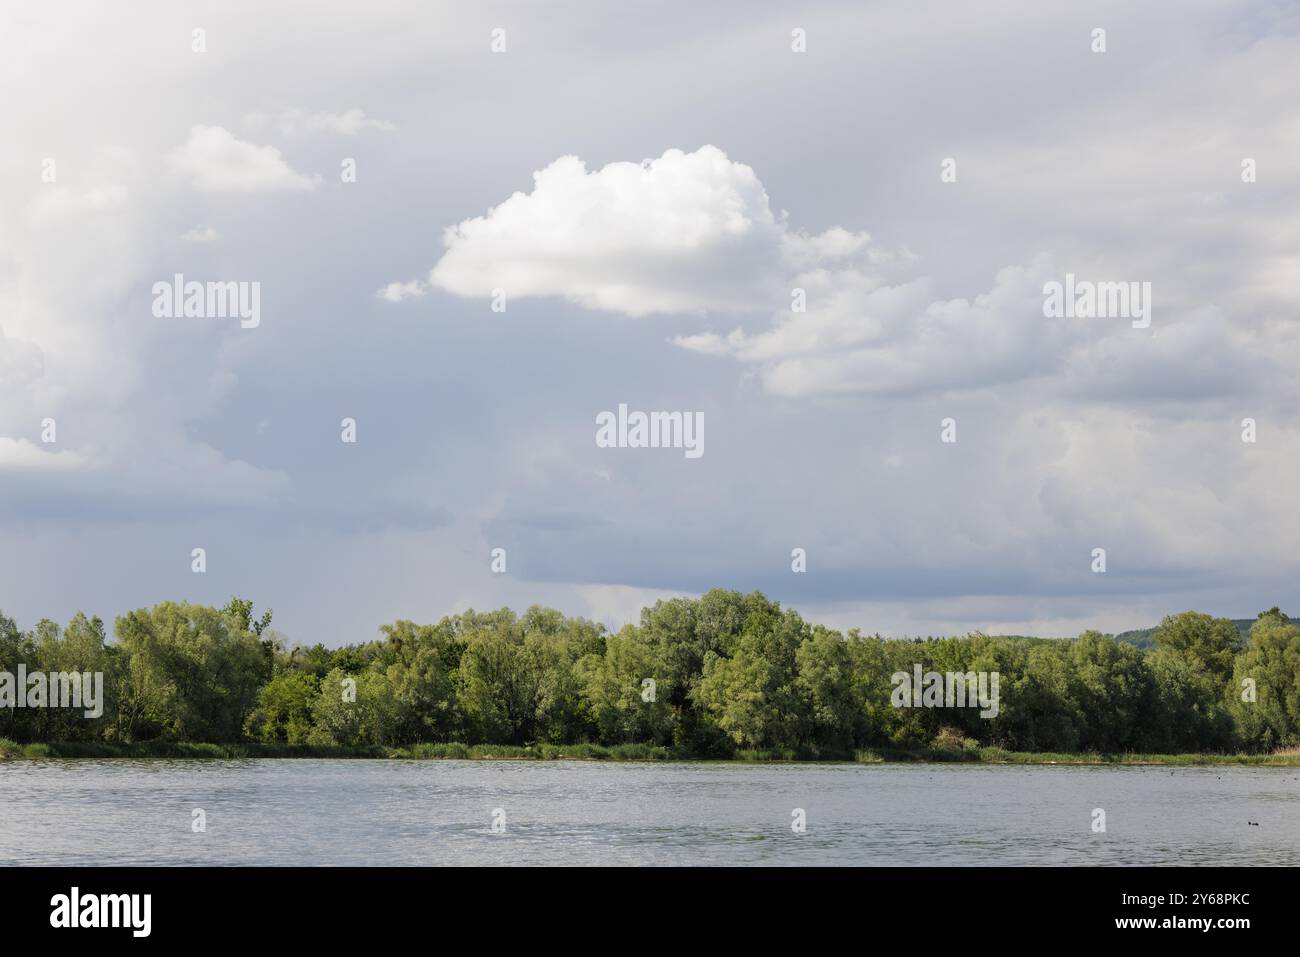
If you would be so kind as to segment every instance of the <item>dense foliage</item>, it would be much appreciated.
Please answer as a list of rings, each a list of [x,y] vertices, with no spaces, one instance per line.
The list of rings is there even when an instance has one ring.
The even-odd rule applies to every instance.
[[[1165,752],[1263,750],[1300,744],[1300,629],[1275,608],[1260,615],[1245,638],[1232,621],[1191,612],[1165,618],[1149,651],[1092,631],[1068,640],[973,636],[932,640],[888,640],[814,626],[762,595],[714,590],[699,599],[660,601],[619,632],[551,610],[468,612],[426,626],[403,620],[382,627],[380,639],[338,649],[292,646],[270,629],[270,613],[254,619],[251,602],[236,599],[222,609],[169,601],[119,617],[110,641],[101,620],[78,614],[64,629],[45,619],[26,633],[0,614],[0,671],[97,671],[105,673],[104,714],[92,720],[68,708],[0,709],[0,736],[17,741],[190,741],[399,746],[424,743],[663,745],[684,756],[726,756],[740,749],[777,749],[809,756],[837,756],[865,747],[973,747],[975,743],[1025,751]],[[988,720],[975,708],[894,708],[891,676],[917,665],[939,673],[998,672],[1000,712]],[[1253,682],[1254,701],[1242,691]]]

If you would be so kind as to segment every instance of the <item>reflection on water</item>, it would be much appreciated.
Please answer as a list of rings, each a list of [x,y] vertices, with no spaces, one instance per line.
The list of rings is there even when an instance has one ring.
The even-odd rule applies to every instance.
[[[209,864],[308,865],[573,864],[950,865],[1085,864],[1300,865],[1300,768],[1027,767],[962,765],[771,765],[556,762],[293,760],[243,761],[20,761],[0,764],[0,862],[23,864]],[[790,826],[795,807],[806,811],[807,831],[795,834]],[[192,810],[204,809],[207,832],[191,831]],[[1106,833],[1092,833],[1094,808],[1105,809]],[[492,831],[493,811],[504,811],[505,832]]]

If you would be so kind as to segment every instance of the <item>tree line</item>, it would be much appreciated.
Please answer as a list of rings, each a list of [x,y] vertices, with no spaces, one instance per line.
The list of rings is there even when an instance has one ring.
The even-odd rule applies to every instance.
[[[1245,637],[1231,621],[1189,611],[1163,619],[1149,651],[1090,630],[1070,640],[974,635],[939,639],[886,639],[814,625],[759,593],[713,590],[697,599],[666,599],[642,610],[640,621],[612,633],[597,623],[534,605],[521,615],[506,609],[449,616],[432,625],[400,620],[382,627],[378,639],[337,649],[291,644],[270,628],[271,613],[255,617],[252,602],[236,598],[223,608],[168,601],[118,617],[110,640],[102,620],[79,613],[64,627],[45,619],[26,632],[0,613],[0,670],[103,672],[104,714],[92,720],[69,708],[6,708],[0,712],[0,736],[21,742],[152,740],[402,746],[427,742],[482,744],[655,744],[687,757],[726,757],[748,748],[833,758],[861,748],[997,747],[1022,751],[1149,753],[1263,751],[1300,744],[1300,629],[1276,608],[1260,614]],[[918,663],[928,673],[998,672],[1000,708],[991,720],[972,707],[899,708],[891,700],[896,672],[911,673]]]

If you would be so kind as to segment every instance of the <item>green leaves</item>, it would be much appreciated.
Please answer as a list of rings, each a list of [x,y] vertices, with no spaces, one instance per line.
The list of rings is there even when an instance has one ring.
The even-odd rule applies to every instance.
[[[250,600],[235,598],[222,609],[168,601],[118,617],[111,642],[101,621],[78,613],[64,629],[45,619],[26,633],[0,614],[0,670],[103,671],[106,708],[95,720],[55,708],[3,709],[0,735],[18,741],[155,740],[403,747],[417,744],[667,746],[684,756],[726,756],[740,750],[845,757],[855,749],[881,747],[926,748],[936,740],[1035,751],[1160,752],[1259,750],[1300,744],[1300,629],[1275,608],[1258,616],[1245,644],[1232,621],[1190,612],[1163,619],[1149,651],[1092,631],[1069,641],[974,635],[936,640],[889,640],[815,626],[761,594],[713,590],[698,599],[661,600],[617,633],[551,609],[469,611],[426,626],[403,620],[382,627],[379,639],[342,648],[286,646],[270,628],[270,610],[255,618]],[[991,716],[941,700],[928,707],[893,707],[893,675],[918,669],[940,675],[993,674],[1001,676],[1000,707]]]

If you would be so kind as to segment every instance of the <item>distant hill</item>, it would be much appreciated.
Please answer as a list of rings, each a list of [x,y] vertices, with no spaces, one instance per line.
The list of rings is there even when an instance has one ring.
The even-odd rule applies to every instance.
[[[1154,635],[1157,630],[1156,626],[1142,629],[1127,631],[1114,636],[1116,640],[1132,644],[1142,649],[1150,649],[1155,647]],[[1256,619],[1237,619],[1232,621],[1244,638],[1248,637],[1251,626],[1255,623]]]

